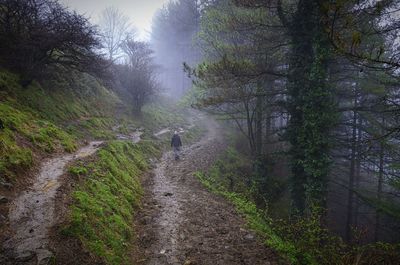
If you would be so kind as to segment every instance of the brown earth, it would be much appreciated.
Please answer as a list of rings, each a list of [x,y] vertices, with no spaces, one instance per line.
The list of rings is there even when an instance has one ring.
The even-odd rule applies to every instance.
[[[50,230],[57,221],[55,208],[57,191],[63,184],[62,178],[67,164],[76,159],[82,158],[90,156],[96,152],[102,142],[93,141],[73,154],[66,154],[46,160],[42,165],[38,173],[34,178],[33,184],[28,188],[20,192],[12,201],[9,208],[9,222],[10,232],[7,239],[2,244],[2,253],[0,261],[5,264],[46,264],[53,258],[53,253],[49,251],[50,235]]]
[[[226,200],[207,191],[195,177],[193,173],[200,170],[206,170],[214,163],[218,156],[226,147],[218,129],[218,126],[214,120],[204,119],[208,132],[201,141],[184,149],[181,160],[175,161],[171,152],[165,153],[151,176],[144,183],[145,195],[142,208],[138,215],[136,224],[137,238],[137,248],[133,250],[134,256],[134,264],[160,265],[167,264],[181,264],[224,265],[247,264],[251,265],[262,264],[280,264],[278,255],[263,245],[254,233],[248,230],[244,220]]]

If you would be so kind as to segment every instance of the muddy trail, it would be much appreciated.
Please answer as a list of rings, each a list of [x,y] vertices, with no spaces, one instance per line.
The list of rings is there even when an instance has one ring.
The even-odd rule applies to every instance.
[[[98,141],[94,141],[72,154],[66,154],[62,156],[53,158],[43,163],[33,185],[27,190],[19,194],[13,201],[10,207],[9,215],[10,225],[12,232],[11,238],[5,242],[3,248],[6,252],[7,258],[13,264],[47,264],[48,260],[52,257],[52,253],[48,251],[49,239],[49,230],[54,225],[55,219],[55,203],[57,190],[62,184],[61,177],[65,171],[66,165],[74,160],[92,155],[98,150],[102,142]]]
[[[204,118],[203,122],[208,131],[204,137],[197,143],[183,149],[181,160],[175,161],[171,152],[165,153],[149,178],[144,182],[145,196],[142,209],[138,215],[136,224],[138,248],[134,252],[140,254],[134,257],[134,264],[159,265],[169,264],[202,265],[223,265],[247,264],[251,265],[262,264],[278,264],[277,256],[260,242],[252,232],[246,229],[245,221],[240,217],[232,206],[222,198],[207,191],[195,177],[193,173],[199,170],[205,170],[213,164],[219,155],[226,147],[220,134],[218,126],[214,120]]]

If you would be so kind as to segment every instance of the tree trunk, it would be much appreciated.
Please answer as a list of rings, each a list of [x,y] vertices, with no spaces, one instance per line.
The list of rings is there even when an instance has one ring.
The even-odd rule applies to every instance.
[[[356,163],[357,149],[356,151],[357,143],[357,113],[354,109],[353,114],[352,127],[351,150],[350,166],[349,179],[348,193],[347,206],[346,231],[346,240],[350,243],[352,236],[351,230],[353,222],[353,212],[354,190],[354,184],[356,169]],[[357,91],[355,91],[354,108],[356,108],[358,104],[357,99]]]
[[[382,198],[382,194],[384,171],[384,145],[383,140],[382,138],[380,142],[379,153],[379,168],[378,179],[377,196],[378,204],[381,202]],[[375,230],[374,237],[375,241],[379,241],[379,231],[381,224],[381,213],[379,207],[376,211]],[[384,125],[385,121],[383,118],[382,122]]]
[[[359,124],[357,132],[357,148],[356,146],[357,151],[356,164],[355,184],[355,188],[357,191],[360,187],[361,169],[361,147],[362,131],[361,126],[362,128],[362,121],[360,117],[358,117],[358,124]],[[358,227],[358,216],[359,212],[360,200],[356,195],[355,198],[354,204],[355,202],[354,211],[354,227]]]
[[[326,34],[320,24],[321,16],[319,2],[310,0],[298,1],[297,11],[289,25],[289,33],[292,39],[292,48],[289,69],[288,92],[288,110],[290,117],[288,128],[288,135],[291,146],[290,150],[292,175],[291,180],[292,210],[293,214],[303,214],[305,209],[309,211],[315,206],[325,208],[327,179],[330,161],[329,156],[329,134],[334,122],[335,113],[333,108],[331,91],[327,86],[327,75],[329,52],[329,44]]]
[[[256,106],[255,125],[256,129],[256,133],[255,137],[256,141],[255,140],[256,156],[257,160],[259,160],[262,155],[263,139],[263,125],[262,127],[263,121],[263,103],[264,99],[262,95],[261,96],[262,91],[262,87],[260,83],[257,85]]]

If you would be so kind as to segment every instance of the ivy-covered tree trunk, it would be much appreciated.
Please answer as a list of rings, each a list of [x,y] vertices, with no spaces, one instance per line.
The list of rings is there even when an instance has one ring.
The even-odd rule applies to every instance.
[[[329,156],[329,133],[332,128],[335,114],[332,102],[332,95],[326,80],[329,54],[329,44],[320,22],[320,2],[311,0],[299,1],[297,11],[293,19],[288,26],[292,42],[291,58],[289,67],[288,100],[288,109],[290,116],[288,127],[288,135],[291,146],[291,163],[292,175],[291,182],[292,208],[294,214],[302,214],[313,206],[324,206],[326,202],[326,192],[327,178],[330,161]]]

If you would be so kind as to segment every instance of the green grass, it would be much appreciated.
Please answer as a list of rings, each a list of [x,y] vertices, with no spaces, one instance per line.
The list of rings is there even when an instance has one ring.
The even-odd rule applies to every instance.
[[[182,125],[186,123],[182,113],[181,115],[181,110],[172,103],[165,100],[160,99],[161,103],[154,103],[145,105],[142,110],[143,114],[142,120],[142,124],[148,129],[155,131],[159,129],[166,128],[166,127],[175,128]]]
[[[187,126],[191,125],[186,119],[186,117],[191,115],[188,110],[165,98],[157,98],[158,102],[148,104],[143,107],[143,116],[139,119],[135,119],[135,121],[147,130],[151,134],[155,133],[162,129],[168,128],[172,131],[161,136],[162,143],[164,148],[168,148],[170,143],[170,139],[174,130],[178,130],[178,128],[184,127],[185,133],[181,135],[182,139],[184,145],[189,145],[199,140],[204,133],[205,130],[197,124],[189,130],[186,130]],[[148,137],[147,139],[153,139]]]
[[[74,151],[77,147],[76,142],[76,138],[64,131],[53,123],[40,119],[34,112],[30,112],[20,107],[16,102],[10,101],[0,102],[0,116],[4,126],[0,131],[0,174],[13,181],[16,171],[29,169],[33,164],[33,152],[37,150],[49,153],[59,150],[70,152]]]
[[[140,185],[139,177],[148,167],[147,161],[149,157],[153,157],[159,154],[156,147],[151,142],[144,142],[137,144],[121,141],[112,141],[104,148],[99,151],[97,160],[88,164],[81,162],[70,168],[70,173],[84,179],[74,191],[72,195],[74,201],[71,209],[70,224],[63,229],[62,233],[78,238],[90,252],[103,259],[108,264],[130,264],[127,256],[132,240],[133,231],[132,224],[135,208],[138,204],[143,191]]]
[[[237,193],[227,191],[225,187],[217,183],[214,178],[201,172],[197,172],[195,175],[205,187],[214,193],[222,196],[229,200],[236,208],[238,212],[244,216],[250,229],[256,232],[260,236],[265,239],[265,244],[278,252],[287,260],[292,264],[298,264],[297,257],[300,253],[296,249],[295,245],[290,242],[284,240],[272,229],[272,220],[266,216],[266,213],[257,208],[255,204],[243,196]],[[311,259],[309,259],[307,264],[318,264]]]
[[[35,162],[34,157],[41,157],[46,153],[52,153],[61,151],[72,152],[76,150],[79,140],[86,138],[110,139],[114,137],[111,128],[119,121],[111,118],[117,105],[120,104],[119,100],[91,77],[82,73],[58,74],[42,84],[34,82],[27,88],[22,88],[19,83],[19,77],[5,70],[0,69],[0,118],[4,126],[0,131],[0,178],[10,181],[14,181],[18,175],[23,174],[33,166]]]

